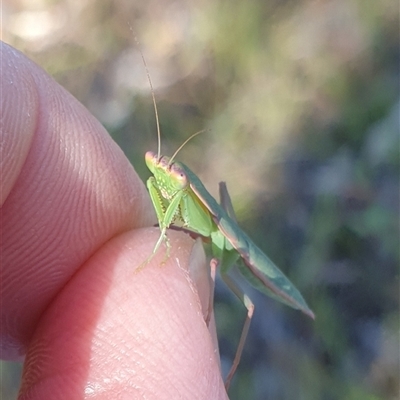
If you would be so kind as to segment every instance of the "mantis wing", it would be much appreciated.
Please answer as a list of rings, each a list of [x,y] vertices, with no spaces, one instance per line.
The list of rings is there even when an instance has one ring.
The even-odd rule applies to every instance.
[[[179,163],[185,171],[189,179],[191,188],[211,214],[218,228],[240,255],[245,265],[239,265],[240,271],[256,289],[281,302],[303,312],[307,315],[314,319],[314,315],[298,290],[283,273],[253,242],[242,230],[237,224],[209,193],[196,175],[187,167],[183,164]]]

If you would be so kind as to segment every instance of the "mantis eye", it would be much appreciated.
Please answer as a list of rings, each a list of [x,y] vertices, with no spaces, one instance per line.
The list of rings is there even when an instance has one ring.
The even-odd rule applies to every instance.
[[[186,174],[184,170],[178,165],[174,163],[170,167],[170,174],[171,178],[174,182],[177,188],[182,189],[186,188],[188,185],[188,179]]]

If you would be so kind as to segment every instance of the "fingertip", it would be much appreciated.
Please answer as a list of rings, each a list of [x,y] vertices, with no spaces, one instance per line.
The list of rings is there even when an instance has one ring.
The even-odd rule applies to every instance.
[[[2,205],[10,192],[17,179],[24,164],[32,142],[37,122],[39,107],[39,98],[34,79],[32,75],[33,64],[25,57],[15,49],[3,42],[0,42],[0,60],[1,84],[0,113],[2,117],[2,127],[0,131],[2,148],[1,151],[1,178],[0,205]]]
[[[138,230],[121,235],[111,241],[85,264],[82,269],[68,284],[41,320],[41,325],[36,332],[32,346],[28,353],[22,393],[36,392],[40,388],[40,394],[51,393],[49,388],[64,382],[76,395],[89,391],[97,398],[107,398],[124,395],[130,398],[196,398],[201,392],[207,398],[220,398],[224,392],[217,356],[204,319],[197,293],[188,279],[187,265],[193,242],[187,235],[175,232],[169,234],[172,247],[170,258],[161,266],[164,255],[161,250],[146,267],[135,273],[135,268],[152,249],[159,234],[159,230],[150,228]]]
[[[0,347],[3,357],[13,359],[23,355],[40,316],[52,300],[84,262],[97,249],[115,235],[133,228],[150,225],[155,217],[145,187],[120,149],[97,120],[76,100],[39,67],[18,51],[3,43],[1,47],[2,84],[1,108],[2,116],[1,141],[2,149],[0,194],[3,200],[1,222],[2,289],[1,293],[2,311],[0,323]]]

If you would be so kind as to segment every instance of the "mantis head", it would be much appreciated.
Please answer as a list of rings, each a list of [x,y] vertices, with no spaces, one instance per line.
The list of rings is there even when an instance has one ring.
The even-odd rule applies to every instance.
[[[164,156],[158,157],[158,155],[152,151],[148,151],[145,155],[145,161],[147,166],[154,176],[154,177],[161,188],[171,192],[184,189],[189,186],[189,180],[185,171],[181,164],[176,162],[171,162],[172,158]]]

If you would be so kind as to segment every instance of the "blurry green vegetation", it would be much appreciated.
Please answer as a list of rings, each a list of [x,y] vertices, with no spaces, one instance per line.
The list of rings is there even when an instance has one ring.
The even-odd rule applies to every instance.
[[[315,322],[248,289],[257,307],[243,358],[230,392],[231,399],[308,399],[372,400],[395,399],[399,393],[399,216],[399,89],[398,4],[390,1],[332,0],[319,1],[205,0],[200,2],[84,0],[77,8],[63,1],[36,2],[32,9],[7,0],[4,40],[23,51],[49,72],[96,115],[118,142],[144,180],[148,175],[142,158],[146,150],[155,150],[156,136],[154,113],[144,68],[130,26],[139,38],[154,84],[162,129],[163,153],[170,154],[191,134],[206,127],[212,129],[189,144],[179,155],[197,173],[215,196],[219,180],[227,181],[241,225],[297,285],[317,315]],[[224,371],[230,366],[246,312],[221,284],[217,286],[215,309]],[[37,11],[48,13],[48,25],[33,22]]]
[[[21,377],[22,365],[21,363],[13,362],[0,361],[0,398],[3,400],[9,400],[17,398],[18,391]]]

